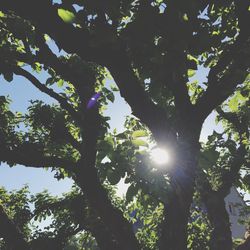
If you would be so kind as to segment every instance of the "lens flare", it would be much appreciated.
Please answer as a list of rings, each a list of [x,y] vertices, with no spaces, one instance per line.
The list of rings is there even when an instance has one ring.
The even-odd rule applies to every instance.
[[[87,109],[89,109],[93,107],[97,102],[98,98],[102,95],[101,94],[99,91],[98,93],[94,94],[90,99],[87,104]]]
[[[170,162],[170,157],[169,153],[166,149],[160,148],[157,147],[157,148],[152,149],[150,155],[152,161],[158,165],[162,165],[166,164]]]

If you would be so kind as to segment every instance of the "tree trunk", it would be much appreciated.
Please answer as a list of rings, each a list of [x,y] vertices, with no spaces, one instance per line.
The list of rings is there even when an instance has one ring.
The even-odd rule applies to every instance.
[[[99,228],[96,224],[96,226],[91,232],[95,238],[99,248],[102,250],[115,250],[119,249],[119,246],[110,233],[106,230],[99,230],[100,227],[102,227],[104,226],[100,223],[101,224]]]
[[[107,192],[101,184],[95,164],[96,164],[96,158],[97,148],[96,150],[97,140],[100,128],[100,121],[99,112],[97,106],[86,113],[85,119],[88,121],[83,127],[83,131],[85,131],[83,136],[84,140],[84,146],[81,152],[83,156],[79,162],[78,168],[76,171],[75,180],[86,196],[91,206],[97,213],[100,217],[103,223],[107,226],[108,230],[111,235],[116,241],[119,246],[118,250],[139,250],[140,248],[139,242],[138,242],[132,229],[132,225],[129,221],[125,219],[122,212],[118,208],[114,207],[108,196]]]
[[[183,208],[183,204],[179,204],[181,203],[176,199],[176,200],[171,202],[169,205],[165,207],[164,212],[165,219],[163,228],[162,229],[162,234],[160,244],[160,250],[183,250],[187,249],[187,226],[189,214],[189,206],[188,208],[186,203],[186,209]]]
[[[214,192],[215,193],[211,193],[205,198],[203,200],[206,206],[208,213],[208,217],[212,226],[212,232],[210,242],[210,246],[211,250],[219,250],[224,249],[231,250],[232,248],[232,233],[231,235],[229,216],[225,207],[225,204],[224,197],[219,195]]]
[[[170,174],[171,179],[171,183],[173,191],[169,200],[165,205],[164,211],[164,215],[165,219],[162,226],[162,231],[161,238],[159,243],[160,247],[160,250],[183,250],[187,249],[187,230],[188,220],[190,213],[190,207],[192,202],[194,190],[195,182],[195,176],[197,165],[197,158],[199,146],[198,142],[194,143],[185,142],[179,139],[177,151],[175,158],[176,163],[173,167]]]
[[[119,246],[118,250],[129,250],[127,249],[140,250],[139,243],[134,234],[132,229],[132,225],[124,218],[122,212],[118,209],[113,206],[99,180],[94,169],[88,169],[88,174],[84,173],[80,176],[78,176],[76,180],[78,184],[86,195],[91,205],[97,212],[109,230],[110,234],[116,239]]]

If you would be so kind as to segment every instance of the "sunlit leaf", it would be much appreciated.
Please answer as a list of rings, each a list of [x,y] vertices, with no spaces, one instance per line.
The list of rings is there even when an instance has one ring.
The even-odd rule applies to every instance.
[[[148,146],[148,143],[146,141],[139,139],[136,139],[132,140],[132,143],[136,146]]]
[[[58,14],[59,16],[64,22],[69,23],[73,23],[75,19],[75,15],[71,12],[67,10],[63,9],[58,9]]]
[[[232,112],[236,112],[237,111],[240,104],[240,103],[244,102],[247,98],[243,96],[240,92],[238,92],[229,100],[228,105],[229,107]]]
[[[195,75],[196,71],[191,69],[188,69],[188,77],[193,77]]]
[[[137,130],[133,132],[132,135],[133,138],[144,137],[148,135],[146,131],[142,130]]]

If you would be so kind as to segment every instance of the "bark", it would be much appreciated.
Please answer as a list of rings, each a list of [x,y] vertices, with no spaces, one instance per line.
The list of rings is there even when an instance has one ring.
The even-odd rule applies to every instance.
[[[40,250],[49,249],[58,250],[62,250],[65,245],[65,239],[55,238],[40,238],[36,239],[31,242],[31,246],[32,250]]]
[[[96,107],[86,112],[86,119],[89,123],[84,124],[83,131],[84,142],[83,146],[82,155],[76,174],[75,181],[81,188],[83,192],[86,196],[91,206],[95,210],[109,230],[110,234],[113,235],[119,246],[118,250],[139,250],[140,248],[139,243],[136,238],[133,232],[132,228],[132,224],[127,221],[124,217],[122,211],[114,207],[108,196],[107,192],[102,185],[98,176],[97,170],[95,166],[96,156],[97,151],[96,146],[99,132],[100,124],[100,118],[98,112],[98,108]]]
[[[150,97],[133,71],[133,68],[131,67],[131,63],[124,52],[120,51],[111,57],[110,56],[110,61],[107,66],[111,74],[119,88],[121,95],[131,107],[133,115],[139,118],[141,122],[148,126],[154,137],[157,142],[161,144],[165,144],[173,137],[173,133],[175,136],[175,131],[171,126],[171,122],[167,119],[166,111],[152,101]]]
[[[160,240],[159,244],[160,250],[183,250],[187,249],[187,230],[188,220],[190,212],[190,208],[192,201],[194,191],[195,181],[195,175],[197,164],[197,158],[198,150],[199,146],[197,137],[193,137],[193,142],[189,143],[188,142],[184,143],[184,140],[179,140],[179,147],[175,150],[179,153],[175,156],[176,163],[172,170],[170,174],[171,176],[172,189],[174,190],[169,200],[165,206],[164,211],[164,215],[165,219],[162,226],[162,231]]]
[[[2,206],[0,204],[0,238],[2,237],[6,243],[9,248],[9,249],[16,250],[16,249],[21,250],[27,250],[31,249],[29,245],[25,240],[24,237],[20,231],[15,225],[14,223],[8,216],[5,212]]]
[[[104,223],[100,222],[99,222],[90,230],[97,242],[97,243],[101,250],[115,250],[120,249],[118,244],[115,240],[111,233],[107,230],[107,228]]]
[[[208,217],[213,228],[210,241],[210,246],[211,250],[218,250],[225,249],[229,250],[232,249],[232,237],[230,227],[230,223],[228,214],[225,205],[224,197],[219,196],[215,191],[214,193],[210,193],[203,201],[205,202],[206,207],[208,211]]]
[[[183,250],[187,249],[187,226],[189,214],[189,207],[191,204],[191,200],[193,199],[188,199],[185,201],[185,205],[181,203],[178,199],[178,197],[174,197],[176,198],[164,209],[165,222],[162,228],[162,238],[160,242],[160,250]]]
[[[113,206],[111,202],[108,197],[107,193],[102,186],[97,175],[96,169],[89,169],[87,174],[83,172],[76,177],[76,181],[83,191],[87,196],[88,200],[91,205],[97,212],[100,216],[107,227],[108,227],[110,234],[114,235],[114,236],[117,241],[119,246],[117,249],[121,250],[134,249],[132,250],[140,249],[138,241],[136,239],[134,234],[132,230],[132,226],[123,216],[122,212]]]

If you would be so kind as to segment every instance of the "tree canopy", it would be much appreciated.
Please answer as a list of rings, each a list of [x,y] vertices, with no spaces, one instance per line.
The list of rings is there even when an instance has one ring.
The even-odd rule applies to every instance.
[[[41,91],[55,100],[52,105],[39,100],[32,100],[26,113],[15,112],[10,109],[11,96],[0,96],[0,162],[4,162],[13,167],[18,164],[28,167],[52,169],[59,180],[68,177],[74,180],[76,187],[61,199],[42,193],[30,198],[25,188],[12,195],[1,188],[0,205],[0,236],[4,239],[0,243],[8,249],[39,249],[45,241],[46,248],[63,249],[70,238],[72,247],[77,244],[80,239],[90,243],[84,248],[113,250],[162,249],[174,250],[197,249],[233,249],[229,220],[224,200],[233,185],[249,191],[249,148],[250,30],[248,26],[250,22],[249,4],[247,0],[214,1],[146,0],[64,0],[60,1],[42,0],[0,0],[0,73],[11,85],[15,75],[23,77]],[[117,90],[131,108],[132,114],[126,118],[123,132],[111,131],[104,110],[109,107],[108,103],[113,101]],[[222,133],[214,131],[205,143],[199,140],[204,121],[214,111],[216,119],[224,128]],[[151,145],[163,150],[168,149],[172,160],[157,169],[150,156]],[[51,229],[36,233],[29,225],[31,219],[47,218],[52,214],[54,218]],[[116,198],[114,187],[122,178],[129,185],[125,199]],[[208,72],[203,82],[197,75]],[[106,80],[112,78],[116,85],[108,85]],[[10,202],[17,196],[16,206]],[[35,203],[34,212],[28,205]],[[42,74],[47,80],[40,80]]]

